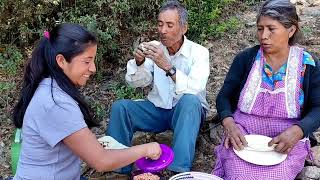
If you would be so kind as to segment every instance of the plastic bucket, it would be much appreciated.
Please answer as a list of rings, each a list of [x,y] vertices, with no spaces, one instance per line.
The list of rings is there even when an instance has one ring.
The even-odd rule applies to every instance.
[[[183,172],[185,173],[181,173],[174,176],[169,179],[170,180],[223,180],[223,179],[219,177],[214,175],[201,172]]]
[[[14,175],[16,174],[17,166],[19,159],[20,152],[21,148],[21,141],[22,143],[21,134],[21,129],[16,129],[14,135],[14,141],[12,142],[11,149],[11,164],[12,174]]]

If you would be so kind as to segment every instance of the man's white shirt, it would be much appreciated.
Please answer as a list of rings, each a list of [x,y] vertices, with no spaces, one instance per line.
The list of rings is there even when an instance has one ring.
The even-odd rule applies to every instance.
[[[127,71],[125,79],[130,86],[135,87],[145,87],[154,82],[152,90],[148,93],[148,100],[152,102],[156,107],[160,107],[166,109],[172,109],[177,103],[183,94],[192,94],[198,96],[201,102],[202,106],[208,110],[209,106],[206,100],[206,86],[210,72],[209,63],[209,53],[208,49],[191,41],[184,37],[184,41],[179,51],[171,57],[166,47],[161,44],[160,47],[162,48],[167,59],[176,69],[176,81],[174,82],[171,77],[167,76],[165,71],[161,69],[154,63],[152,59],[146,58],[144,63],[138,67],[134,58],[127,63]]]

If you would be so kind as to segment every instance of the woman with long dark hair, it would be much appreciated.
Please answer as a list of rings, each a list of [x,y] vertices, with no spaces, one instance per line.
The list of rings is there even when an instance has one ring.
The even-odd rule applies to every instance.
[[[62,24],[57,26],[49,32],[45,32],[45,35],[34,50],[31,58],[26,67],[21,94],[18,102],[14,110],[14,123],[17,128],[22,128],[22,146],[16,174],[14,180],[23,179],[67,179],[80,180],[80,158],[98,171],[108,171],[116,169],[129,164],[142,157],[148,157],[156,160],[161,154],[159,144],[155,143],[144,144],[121,150],[106,150],[100,145],[95,136],[88,128],[97,124],[92,118],[90,109],[79,92],[78,88],[85,85],[88,79],[96,72],[95,59],[97,48],[97,42],[96,37],[79,25],[73,24]]]

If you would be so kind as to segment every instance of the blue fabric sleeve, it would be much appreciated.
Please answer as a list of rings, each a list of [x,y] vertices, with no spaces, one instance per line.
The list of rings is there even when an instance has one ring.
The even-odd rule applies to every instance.
[[[68,136],[77,131],[83,128],[87,127],[82,114],[78,106],[75,102],[69,101],[71,102],[58,102],[49,109],[47,111],[47,115],[45,120],[40,121],[36,122],[38,127],[40,136],[46,141],[47,141],[50,146],[53,147],[58,143]]]

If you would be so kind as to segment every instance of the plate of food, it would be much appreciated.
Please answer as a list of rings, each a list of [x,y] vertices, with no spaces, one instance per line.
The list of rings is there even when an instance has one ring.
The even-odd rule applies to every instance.
[[[154,160],[147,158],[142,158],[138,159],[135,163],[138,169],[139,169],[145,172],[159,172],[167,167],[173,162],[174,156],[173,150],[171,148],[164,144],[160,144],[160,147],[162,151],[161,155],[158,160]]]
[[[132,172],[131,180],[164,180],[164,178],[159,174],[161,173],[157,173],[145,172],[141,170],[136,170]]]
[[[245,149],[239,151],[233,148],[234,152],[236,153],[238,157],[250,163],[258,165],[262,165],[266,166],[279,164],[285,160],[287,156],[287,154],[283,154],[275,151],[274,148],[276,146],[268,146],[268,142],[272,140],[272,138],[267,136],[259,135],[245,135],[246,141],[248,142],[248,146],[244,148]]]

